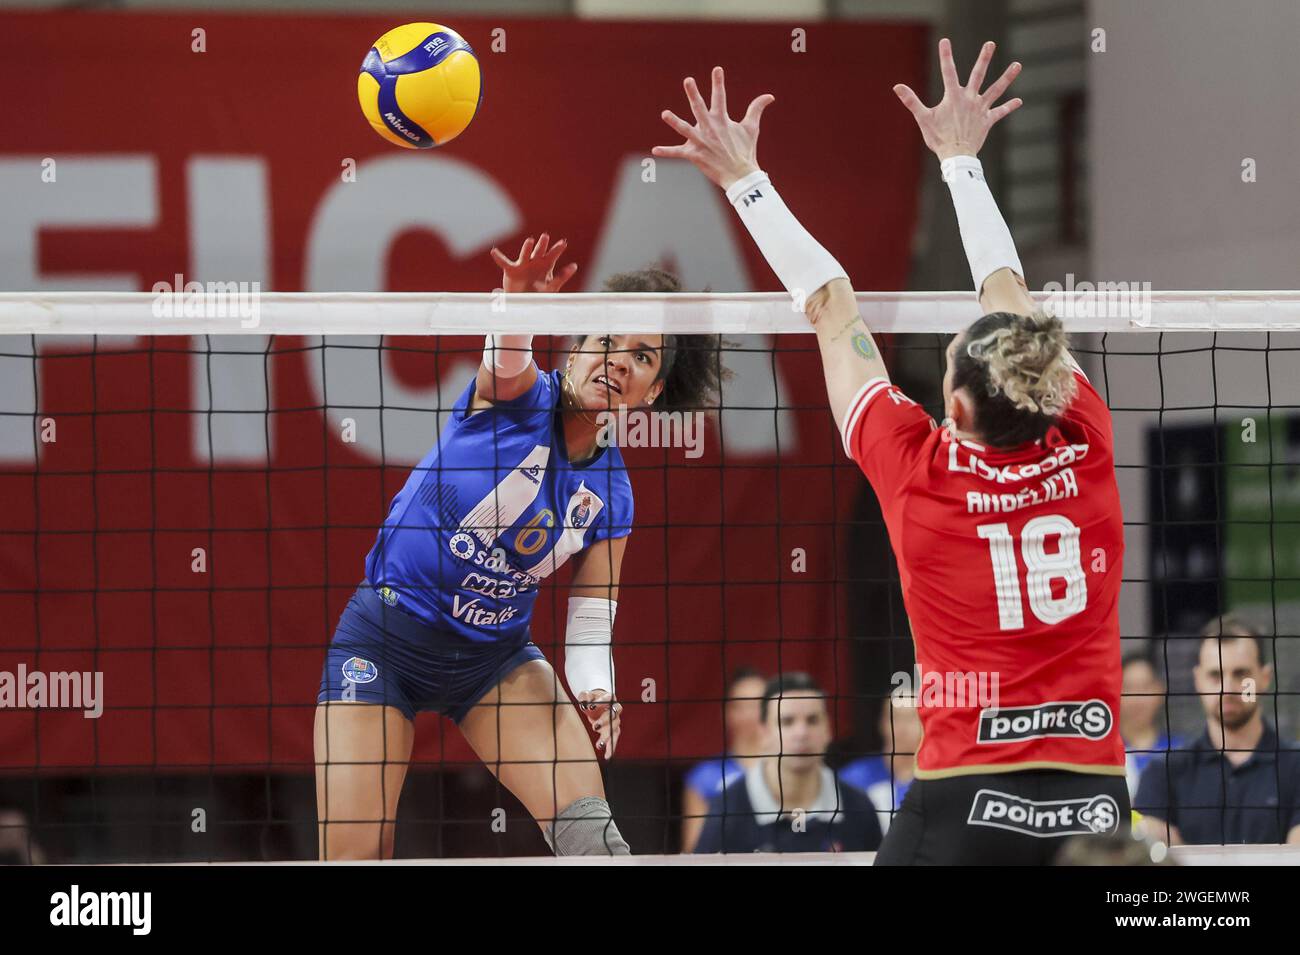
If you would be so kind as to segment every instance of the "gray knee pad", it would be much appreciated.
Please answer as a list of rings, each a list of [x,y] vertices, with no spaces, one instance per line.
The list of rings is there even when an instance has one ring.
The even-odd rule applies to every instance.
[[[580,798],[561,810],[553,824],[547,827],[544,832],[547,844],[557,856],[605,855],[630,855],[630,849],[613,820],[610,806],[602,797],[588,796]]]

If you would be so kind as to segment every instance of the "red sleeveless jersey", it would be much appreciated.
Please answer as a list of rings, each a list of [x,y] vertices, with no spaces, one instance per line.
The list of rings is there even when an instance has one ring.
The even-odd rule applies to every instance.
[[[955,438],[883,377],[867,382],[853,399],[840,428],[846,450],[866,474],[879,500],[897,561],[918,664],[903,685],[914,691],[924,733],[916,760],[918,778],[1045,768],[1123,775],[1125,754],[1118,726],[1121,678],[1118,608],[1124,547],[1121,505],[1115,476],[1110,412],[1103,400],[1076,366],[1077,396],[1044,438],[1012,449],[995,449]]]

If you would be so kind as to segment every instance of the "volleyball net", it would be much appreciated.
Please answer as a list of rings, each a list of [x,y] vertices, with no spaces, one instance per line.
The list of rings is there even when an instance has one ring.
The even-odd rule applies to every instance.
[[[761,716],[755,688],[779,674],[805,673],[826,693],[826,761],[844,784],[866,792],[884,827],[905,793],[918,732],[894,696],[916,674],[896,566],[875,496],[844,452],[827,406],[819,354],[806,320],[785,295],[266,293],[233,285],[178,293],[0,293],[0,834],[14,855],[68,862],[298,860],[317,856],[312,724],[326,648],[396,492],[434,444],[482,359],[484,332],[531,332],[540,369],[562,368],[574,336],[641,333],[712,334],[727,378],[717,407],[624,422],[616,434],[635,496],[635,521],[622,571],[614,647],[624,731],[615,758],[601,763],[614,816],[635,853],[677,854],[753,758],[783,755]],[[1127,677],[1121,727],[1138,728],[1130,770],[1205,731],[1206,695],[1192,679],[1205,626],[1227,612],[1261,633],[1267,665],[1249,695],[1285,747],[1300,729],[1300,292],[1150,292],[1143,299],[1043,296],[1072,334],[1072,350],[1111,409],[1126,538],[1121,620]],[[533,821],[483,766],[448,720],[421,714],[396,822],[400,857],[523,857],[546,851]],[[979,314],[969,293],[860,293],[858,303],[900,387],[940,420],[945,344]],[[533,641],[562,673],[566,590],[561,572],[540,587],[530,628]],[[1219,807],[1268,815],[1278,806]]]

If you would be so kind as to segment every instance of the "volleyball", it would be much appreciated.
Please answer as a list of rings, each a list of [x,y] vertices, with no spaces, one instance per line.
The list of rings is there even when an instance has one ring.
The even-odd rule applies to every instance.
[[[481,99],[482,84],[479,64],[471,47],[458,33],[437,23],[419,22],[396,27],[377,39],[361,64],[357,84],[358,98],[365,117],[379,136],[403,148],[424,149],[445,145],[463,132],[474,118]]]

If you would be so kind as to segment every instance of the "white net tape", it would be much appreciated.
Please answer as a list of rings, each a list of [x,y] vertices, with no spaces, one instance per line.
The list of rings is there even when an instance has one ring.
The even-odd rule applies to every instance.
[[[633,333],[638,332],[760,334],[809,332],[807,320],[784,293],[688,294],[595,293],[507,295],[500,293],[297,293],[242,291],[233,283],[215,284],[201,295],[139,292],[107,293],[0,293],[0,333],[140,335],[249,334],[319,335],[360,334],[416,335],[459,334],[488,327],[497,332]],[[1071,332],[1221,330],[1228,331],[1300,329],[1300,291],[1109,291],[1035,295],[1035,299],[1062,318]],[[857,293],[858,306],[869,328],[882,333],[942,333],[960,330],[981,314],[971,292],[916,293]]]

